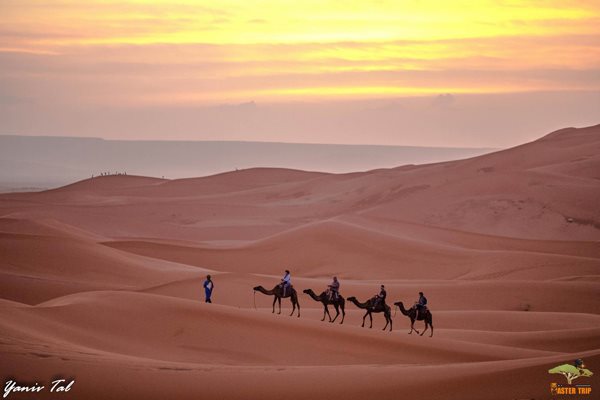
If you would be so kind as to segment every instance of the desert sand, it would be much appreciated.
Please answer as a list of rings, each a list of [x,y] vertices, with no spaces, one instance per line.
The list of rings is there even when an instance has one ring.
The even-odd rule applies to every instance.
[[[518,147],[465,160],[346,174],[332,174],[268,168],[249,169],[200,178],[169,180],[135,176],[102,176],[45,192],[0,194],[0,373],[21,383],[48,384],[55,376],[76,379],[69,393],[12,394],[7,398],[114,399],[287,399],[323,398],[360,399],[550,399],[549,384],[565,380],[546,371],[580,357],[596,375],[580,380],[600,393],[600,127],[592,127],[564,129]],[[433,337],[409,334],[410,319],[393,310],[393,332],[383,332],[384,316],[374,313],[373,329],[361,327],[363,312],[347,302],[344,324],[322,322],[323,308],[301,290],[323,291],[333,275],[340,277],[342,296],[367,300],[385,283],[390,305],[399,300],[411,306],[422,290],[428,298],[435,328]],[[283,299],[281,315],[271,313],[272,298],[252,292],[253,286],[275,287],[286,268],[290,269],[301,307],[301,318],[292,317],[289,299]],[[204,304],[202,284],[208,273],[215,281],[213,304]]]

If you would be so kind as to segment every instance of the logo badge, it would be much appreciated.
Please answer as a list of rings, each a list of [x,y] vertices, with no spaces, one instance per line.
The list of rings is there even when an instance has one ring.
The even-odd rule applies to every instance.
[[[594,374],[590,370],[585,368],[585,365],[582,359],[576,359],[573,364],[562,364],[547,371],[551,374],[560,374],[564,376],[568,384],[552,383],[550,385],[550,391],[552,395],[590,395],[592,390],[591,385],[587,384],[573,384],[573,381],[582,377],[590,377]]]

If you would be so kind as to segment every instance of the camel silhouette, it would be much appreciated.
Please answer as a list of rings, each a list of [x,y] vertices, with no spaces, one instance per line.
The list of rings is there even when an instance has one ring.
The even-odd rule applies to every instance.
[[[275,303],[278,302],[279,310],[278,314],[281,314],[281,298],[285,298],[290,297],[293,308],[290,316],[292,316],[297,307],[298,311],[296,316],[300,317],[300,307],[296,290],[292,286],[287,292],[285,296],[283,296],[283,290],[281,286],[277,285],[271,290],[267,290],[262,286],[257,286],[253,288],[254,291],[258,291],[266,295],[273,296],[275,297],[273,303],[273,314],[275,311]]]
[[[342,324],[344,320],[345,316],[345,300],[342,296],[338,294],[337,299],[331,300],[327,293],[323,292],[318,296],[314,293],[312,289],[307,289],[302,292],[307,294],[314,300],[322,303],[324,307],[324,312],[323,317],[321,321],[324,321],[326,315],[329,316],[329,322],[333,323],[336,320],[340,313],[338,308],[341,308],[342,316],[340,324]],[[328,309],[329,304],[333,305],[336,312],[336,316],[332,319]]]
[[[363,316],[363,320],[362,327],[364,327],[365,319],[367,315],[370,317],[370,328],[372,328],[372,313],[378,313],[383,312],[386,320],[386,323],[383,330],[385,330],[389,323],[389,330],[392,331],[392,326],[391,309],[388,305],[383,302],[378,303],[375,307],[375,302],[373,298],[369,299],[364,303],[359,302],[354,296],[346,298],[347,300],[352,302],[359,308],[367,310],[365,315]]]
[[[434,336],[433,335],[432,315],[428,308],[424,313],[419,313],[419,317],[417,319],[416,316],[417,311],[414,307],[406,310],[402,302],[400,301],[393,304],[396,306],[398,306],[403,315],[405,315],[409,317],[411,321],[411,331],[408,333],[411,334],[413,330],[419,334],[419,331],[415,328],[414,328],[414,324],[415,320],[424,320],[425,324],[425,328],[421,334],[420,332],[421,337],[430,325],[431,331],[430,337]]]

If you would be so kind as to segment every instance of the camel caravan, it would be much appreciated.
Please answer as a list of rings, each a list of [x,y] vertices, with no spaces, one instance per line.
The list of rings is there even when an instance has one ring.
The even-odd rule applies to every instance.
[[[337,277],[333,277],[333,281],[328,286],[326,290],[317,295],[311,288],[302,291],[316,301],[322,303],[324,308],[322,322],[327,316],[330,323],[334,323],[341,314],[340,324],[343,324],[345,316],[345,306],[346,300],[339,292],[340,285]],[[422,292],[419,292],[419,298],[410,309],[406,309],[402,301],[393,303],[401,313],[409,318],[411,323],[409,334],[414,331],[422,336],[429,327],[431,331],[430,337],[433,336],[432,314],[427,306],[427,300]],[[373,322],[372,313],[383,313],[386,323],[383,329],[392,331],[392,317],[391,308],[386,302],[387,293],[384,285],[381,285],[379,293],[364,302],[359,301],[354,295],[346,299],[360,309],[366,310],[362,320],[362,328],[368,315],[370,324],[368,328],[372,328]],[[300,317],[300,306],[297,292],[291,283],[291,274],[287,269],[281,282],[269,291],[262,286],[253,287],[254,293],[259,292],[269,296],[274,296],[271,312],[275,313],[275,304],[278,303],[278,314],[281,314],[281,298],[290,298],[292,305],[291,317],[297,311],[297,317]],[[420,333],[414,326],[415,321],[424,321],[425,325],[424,330]],[[328,305],[334,306],[336,314],[332,319]]]

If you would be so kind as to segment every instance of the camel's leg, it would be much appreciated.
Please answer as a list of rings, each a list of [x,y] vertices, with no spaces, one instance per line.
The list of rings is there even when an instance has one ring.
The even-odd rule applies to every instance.
[[[294,313],[297,307],[298,313],[298,318],[300,315],[300,307],[298,299],[296,295],[294,294],[293,293],[290,297],[293,307],[292,311],[290,315],[291,317]]]
[[[276,295],[274,298],[274,299],[272,307],[273,307],[272,313],[276,312],[275,311],[275,306],[277,299]]]
[[[413,319],[411,319],[411,325],[413,330],[418,334],[419,334],[419,332],[415,327],[414,329],[414,324],[415,320]]]
[[[365,321],[366,316],[370,313],[367,311],[363,317],[363,320],[362,327],[364,327]]]
[[[343,305],[341,306],[342,314],[342,318],[340,324],[343,324],[345,317],[345,306]]]
[[[338,304],[335,303],[333,304],[336,312],[336,316],[335,316],[332,321],[330,317],[330,322],[333,323],[338,318],[339,314],[339,308]]]
[[[392,329],[392,323],[391,314],[385,311],[384,310],[384,315],[386,322],[386,323],[383,329],[385,331],[389,324],[390,328],[390,332]]]
[[[294,293],[293,292],[290,296],[290,300],[292,304],[293,307],[290,316],[293,316],[294,312],[296,309],[297,307],[297,313],[299,318],[300,316],[300,306],[297,295]]]
[[[424,320],[425,325],[424,329],[421,333],[420,335],[423,336],[423,335],[428,328],[428,324],[427,320]]]
[[[372,314],[373,313],[369,312],[370,322],[370,328],[372,328]]]
[[[279,308],[278,314],[281,314],[281,298],[279,297],[277,298],[278,302],[278,310]]]
[[[323,303],[324,307],[324,310],[323,317],[321,321],[324,321],[327,314],[328,317],[329,315],[329,320],[331,320],[331,316],[330,316],[327,304]]]

